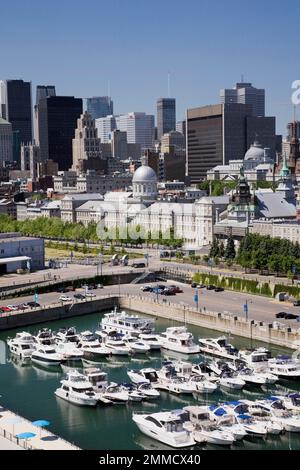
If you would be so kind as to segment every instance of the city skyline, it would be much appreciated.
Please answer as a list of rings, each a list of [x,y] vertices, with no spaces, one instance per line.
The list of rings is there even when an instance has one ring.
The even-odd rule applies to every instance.
[[[108,3],[92,1],[91,9],[84,11],[75,8],[70,10],[68,1],[53,2],[36,15],[31,14],[38,2],[33,1],[31,10],[18,0],[14,0],[8,5],[2,6],[2,18],[3,26],[0,35],[6,46],[2,54],[2,79],[21,78],[25,81],[31,80],[33,86],[51,83],[56,86],[57,94],[84,98],[94,96],[111,95],[115,103],[115,114],[142,111],[155,115],[156,100],[160,97],[168,97],[168,75],[170,75],[170,96],[176,97],[178,121],[184,118],[186,109],[220,102],[219,89],[232,87],[242,76],[256,87],[266,89],[266,114],[277,116],[277,132],[285,134],[286,123],[292,119],[291,83],[299,78],[297,62],[297,16],[300,6],[293,0],[289,4],[289,9],[284,8],[281,2],[275,1],[267,12],[263,12],[257,0],[253,0],[251,10],[245,8],[242,22],[243,7],[235,0],[211,4],[207,1],[198,2],[190,0],[185,10],[178,10],[179,2],[167,0],[162,4],[155,0],[151,4],[144,2],[115,0]],[[7,42],[8,26],[13,19],[15,27],[15,34]],[[261,31],[260,48],[256,47],[257,31]],[[289,25],[283,32],[282,25]],[[96,48],[90,49],[91,44],[96,44]],[[113,21],[102,21],[110,17]]]

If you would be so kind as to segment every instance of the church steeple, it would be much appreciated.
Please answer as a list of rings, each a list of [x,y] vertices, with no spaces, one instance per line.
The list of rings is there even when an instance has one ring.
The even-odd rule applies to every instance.
[[[292,183],[292,179],[290,170],[287,164],[286,154],[284,152],[282,167],[280,173],[280,182],[277,189],[276,188],[276,192],[280,192],[285,199],[291,201],[295,200],[294,188]]]

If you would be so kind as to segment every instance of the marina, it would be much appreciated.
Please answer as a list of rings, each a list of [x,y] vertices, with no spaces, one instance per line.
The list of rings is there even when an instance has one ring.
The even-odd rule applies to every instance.
[[[96,362],[84,359],[75,361],[70,365],[66,362],[56,365],[45,366],[41,364],[23,359],[14,354],[8,354],[7,361],[0,369],[0,388],[3,406],[13,410],[30,420],[46,414],[51,423],[49,430],[84,449],[149,449],[164,448],[162,444],[141,433],[133,420],[133,415],[160,413],[164,410],[170,411],[191,406],[215,406],[223,403],[242,399],[263,400],[271,393],[277,396],[300,391],[298,381],[286,381],[271,385],[267,384],[259,387],[245,386],[241,389],[235,390],[217,385],[208,389],[203,386],[205,382],[199,367],[203,360],[213,361],[214,357],[197,354],[182,354],[169,350],[150,349],[146,354],[112,355],[98,358]],[[78,375],[89,374],[88,382],[84,385],[98,395],[94,387],[110,384],[110,388],[97,405],[89,406],[77,406],[54,394],[61,385],[61,381],[75,368]],[[275,449],[300,449],[300,435],[295,432],[285,432],[275,436],[269,433],[257,442],[252,439],[233,440],[230,448],[234,450],[242,448]],[[93,333],[97,329],[103,313],[43,324],[43,328],[49,328],[53,332],[66,331],[72,327],[76,329],[70,337],[78,337],[79,342],[83,332]],[[179,380],[172,380],[173,391],[155,386],[153,371],[162,370],[169,363],[176,364],[177,374],[184,377]],[[219,338],[217,332],[189,325],[188,332],[192,334],[196,345],[199,338]],[[155,333],[156,337],[167,329],[183,326],[173,321],[162,319],[155,319]],[[263,347],[268,348],[273,356],[284,355],[290,352],[281,348],[252,341],[252,348]],[[248,340],[236,337],[228,337],[228,342],[239,350],[245,350],[250,346]],[[146,394],[146,390],[139,390],[145,381],[139,374],[143,371],[150,384],[147,400],[138,398]],[[188,379],[190,368],[184,369],[184,364],[192,364],[193,374],[198,369],[199,381]],[[23,330],[11,330],[1,334],[0,339],[6,341],[7,337],[13,338]],[[176,393],[175,387],[187,383],[190,388],[189,393]],[[211,442],[199,442],[195,445],[213,449],[219,447]],[[38,332],[38,326],[26,327],[26,332],[36,336]],[[136,376],[137,389],[128,388],[127,384],[131,383]],[[118,430],[119,442],[114,442],[111,437]],[[22,388],[22,394],[18,393]],[[291,397],[287,401],[292,402]]]

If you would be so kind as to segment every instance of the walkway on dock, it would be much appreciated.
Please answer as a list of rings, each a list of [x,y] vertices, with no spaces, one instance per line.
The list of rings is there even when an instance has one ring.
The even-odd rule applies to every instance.
[[[80,450],[80,448],[57,436],[47,430],[47,429],[36,426],[26,419],[0,406],[0,449],[3,450],[21,449],[36,450]],[[27,439],[20,439],[15,436],[24,433],[31,433],[35,436]]]

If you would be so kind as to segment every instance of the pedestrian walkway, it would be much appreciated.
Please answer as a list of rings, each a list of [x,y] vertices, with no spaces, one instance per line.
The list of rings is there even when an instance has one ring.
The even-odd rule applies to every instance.
[[[42,426],[38,426],[26,419],[0,406],[0,449],[5,450],[17,449],[38,450],[80,450],[78,447],[63,439],[55,435]],[[43,420],[39,423],[43,424]]]

